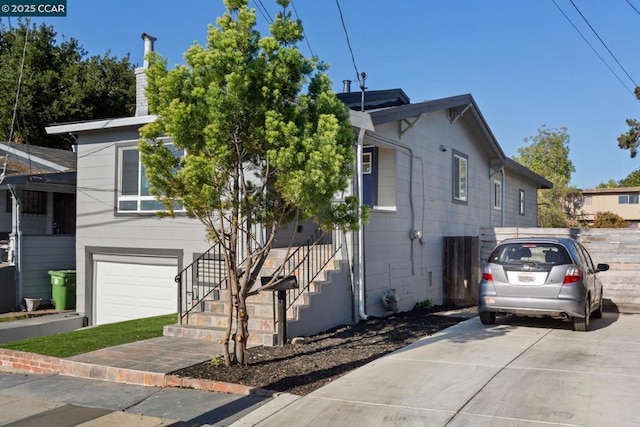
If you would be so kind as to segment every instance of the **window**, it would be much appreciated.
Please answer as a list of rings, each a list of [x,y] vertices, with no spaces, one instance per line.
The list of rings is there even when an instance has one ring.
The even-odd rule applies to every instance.
[[[525,191],[522,189],[520,189],[519,192],[519,214],[521,215],[525,215]]]
[[[502,207],[502,185],[501,181],[495,180],[494,181],[494,188],[493,207],[496,209],[501,209]]]
[[[145,174],[145,167],[141,164],[139,153],[137,146],[121,148],[119,154],[119,181],[117,207],[118,212],[149,212],[162,211],[166,208],[149,192],[150,186]],[[177,150],[171,143],[166,146],[177,156],[183,156],[183,150]],[[176,206],[175,210],[183,210],[183,206]]]
[[[467,202],[468,180],[468,168],[467,163],[468,161],[467,156],[457,152],[453,152],[453,197],[454,201]]]
[[[23,190],[20,197],[20,210],[22,214],[26,214],[47,215],[47,193],[39,191]],[[6,191],[6,212],[8,213],[12,212],[12,199],[10,191]]]
[[[372,152],[364,152],[362,155],[362,173],[365,174],[372,174]]]
[[[618,198],[618,204],[638,204],[639,202],[638,194],[636,193],[637,194],[619,195]]]

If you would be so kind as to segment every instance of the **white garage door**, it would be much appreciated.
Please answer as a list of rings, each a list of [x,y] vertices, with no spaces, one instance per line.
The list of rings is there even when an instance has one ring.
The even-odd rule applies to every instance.
[[[177,273],[176,260],[161,259],[154,263],[146,263],[106,260],[95,260],[94,269],[96,299],[95,304],[96,312],[95,317],[97,325],[173,313],[177,312],[177,285],[174,279]]]

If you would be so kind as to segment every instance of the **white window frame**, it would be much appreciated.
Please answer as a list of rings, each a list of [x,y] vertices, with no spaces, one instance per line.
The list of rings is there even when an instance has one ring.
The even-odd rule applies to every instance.
[[[153,213],[165,211],[165,209],[161,202],[157,201],[156,197],[144,190],[148,188],[148,183],[144,173],[144,167],[141,162],[137,143],[130,145],[123,145],[118,147],[117,172],[117,185],[116,212],[122,214],[130,214]],[[124,153],[128,151],[135,151],[138,155],[137,161],[138,165],[137,170],[137,179],[136,188],[137,194],[123,194],[123,184],[125,180],[124,173]],[[185,212],[183,206],[177,206],[174,208],[176,212]],[[123,208],[127,203],[130,207],[135,205],[135,208]],[[165,145],[174,145],[170,142],[166,142]]]
[[[455,202],[468,203],[468,156],[454,150],[453,155],[453,178],[452,176],[453,188],[452,197]]]
[[[502,207],[502,182],[499,180],[494,180],[494,187],[493,208],[501,211]]]
[[[519,189],[519,215],[525,215],[525,201],[526,199],[525,194],[525,190],[521,189]]]

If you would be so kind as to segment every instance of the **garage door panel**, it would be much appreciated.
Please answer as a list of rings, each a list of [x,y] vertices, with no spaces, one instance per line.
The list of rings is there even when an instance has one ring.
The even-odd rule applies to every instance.
[[[96,301],[96,324],[102,324],[173,313],[177,312],[177,290],[174,278],[177,273],[177,265],[167,265],[166,259],[156,264],[143,264],[132,262],[102,261],[95,261]]]

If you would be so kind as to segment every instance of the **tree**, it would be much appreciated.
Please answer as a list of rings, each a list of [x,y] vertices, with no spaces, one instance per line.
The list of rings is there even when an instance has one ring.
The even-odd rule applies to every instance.
[[[108,55],[88,57],[76,39],[63,37],[61,42],[57,41],[53,27],[42,24],[38,27],[19,20],[18,26],[8,29],[4,28],[0,34],[0,141],[22,142],[58,148],[69,148],[73,142],[69,136],[46,135],[45,126],[54,123],[126,116],[132,115],[135,105],[135,75],[128,56],[121,59]]]
[[[176,204],[183,205],[188,214],[204,223],[210,241],[221,243],[228,284],[231,290],[229,320],[236,319],[234,354],[230,353],[231,321],[224,344],[226,364],[244,363],[248,330],[247,297],[272,287],[277,283],[278,270],[264,287],[257,279],[271,248],[276,232],[282,225],[311,217],[326,231],[334,228],[357,229],[359,215],[365,215],[354,197],[347,197],[341,202],[334,201],[335,195],[345,190],[353,173],[353,132],[350,125],[348,111],[331,90],[331,83],[318,60],[304,58],[296,47],[303,34],[301,21],[292,19],[288,8],[289,0],[278,0],[282,10],[270,27],[270,36],[261,37],[255,28],[256,22],[255,12],[247,7],[248,0],[224,0],[226,11],[217,21],[217,26],[209,25],[207,46],[193,45],[185,54],[185,65],[167,71],[167,61],[156,54],[150,54],[147,93],[150,109],[157,117],[156,121],[143,127],[139,147],[152,192],[165,206],[167,215],[173,215]],[[187,153],[180,159],[160,140],[159,136],[170,136],[174,147]],[[266,243],[261,244],[254,228],[256,224],[266,229]],[[242,255],[237,248],[241,240],[247,247]]]
[[[515,160],[553,183],[553,189],[539,190],[538,197],[539,208],[538,213],[538,226],[543,227],[571,227],[578,226],[578,218],[583,202],[583,195],[577,188],[569,186],[571,176],[575,168],[569,157],[569,145],[570,139],[566,128],[552,129],[543,126],[538,129],[538,134],[524,139],[526,146],[518,148],[519,155],[514,158]]]
[[[633,119],[626,119],[626,123],[630,129],[626,133],[622,134],[618,137],[618,144],[619,148],[629,150],[631,158],[635,158],[637,154],[637,150],[640,143],[640,121]],[[634,91],[636,98],[640,99],[640,87],[636,87]]]
[[[626,177],[618,181],[611,179],[607,182],[600,183],[597,188],[605,188],[628,187],[640,187],[640,169],[636,169],[628,174]]]
[[[597,212],[595,216],[593,224],[590,226],[593,228],[628,228],[629,226],[628,222],[624,220],[621,216],[612,212]]]

